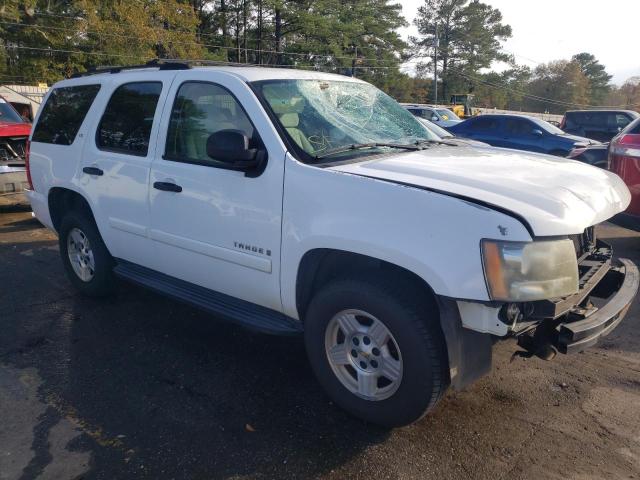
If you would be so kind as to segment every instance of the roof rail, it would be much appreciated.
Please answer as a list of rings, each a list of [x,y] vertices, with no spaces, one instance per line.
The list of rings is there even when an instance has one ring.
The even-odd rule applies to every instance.
[[[170,60],[154,59],[144,64],[136,65],[114,66],[103,66],[91,68],[85,72],[78,72],[73,74],[70,78],[77,78],[106,73],[114,74],[129,70],[153,68],[157,68],[160,70],[185,70],[191,68],[190,64],[185,62]]]

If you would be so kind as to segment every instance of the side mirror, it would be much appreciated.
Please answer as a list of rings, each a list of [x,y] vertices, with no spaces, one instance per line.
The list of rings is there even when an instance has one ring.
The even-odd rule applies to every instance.
[[[532,134],[536,137],[542,137],[543,135],[543,134],[542,130],[538,129],[534,129],[532,132]]]
[[[228,164],[230,168],[247,169],[258,166],[259,160],[258,149],[250,148],[250,140],[241,130],[221,130],[210,135],[207,140],[206,148],[208,156],[214,160]]]
[[[438,117],[434,115],[434,116],[431,117],[431,121],[434,122],[440,121],[439,120],[439,118]]]

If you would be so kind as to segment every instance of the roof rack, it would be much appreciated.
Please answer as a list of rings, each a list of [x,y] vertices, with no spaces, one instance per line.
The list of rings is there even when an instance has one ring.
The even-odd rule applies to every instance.
[[[140,69],[157,68],[160,70],[185,70],[190,69],[194,66],[224,66],[247,67],[253,67],[257,65],[213,60],[196,60],[162,59],[155,59],[143,64],[137,65],[115,66],[101,66],[91,68],[85,72],[78,72],[73,74],[70,78],[77,78],[106,73],[115,74],[124,71]],[[267,68],[269,65],[265,65]]]
[[[77,78],[106,73],[115,74],[124,71],[140,69],[157,68],[160,70],[183,70],[190,69],[191,65],[186,62],[170,60],[154,59],[144,64],[120,66],[103,66],[91,68],[85,72],[78,72],[73,74],[70,78]]]

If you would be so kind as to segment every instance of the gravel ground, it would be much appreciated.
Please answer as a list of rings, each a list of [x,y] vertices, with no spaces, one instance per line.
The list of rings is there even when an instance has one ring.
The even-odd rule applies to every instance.
[[[493,373],[463,392],[450,392],[433,413],[411,427],[389,431],[353,419],[329,402],[310,372],[301,339],[263,336],[220,322],[199,311],[122,282],[116,297],[98,301],[77,296],[63,274],[55,236],[40,226],[25,209],[3,207],[0,214],[0,479],[144,478],[169,479],[325,478],[552,479],[640,479],[640,310],[636,301],[623,323],[598,346],[584,353],[548,361],[518,358],[510,362],[515,343],[506,340],[495,347]],[[618,254],[640,263],[640,234],[610,225],[603,225],[598,234],[609,239]]]

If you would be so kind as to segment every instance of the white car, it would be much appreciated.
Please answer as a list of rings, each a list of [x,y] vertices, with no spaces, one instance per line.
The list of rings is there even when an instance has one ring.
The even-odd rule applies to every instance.
[[[331,398],[350,413],[383,426],[411,424],[433,408],[449,386],[460,389],[490,371],[493,342],[515,336],[526,354],[548,357],[584,349],[614,328],[623,317],[638,288],[638,270],[629,260],[613,260],[611,248],[595,238],[594,227],[628,207],[630,192],[616,175],[576,162],[537,154],[441,144],[407,110],[370,84],[352,78],[309,71],[245,67],[197,67],[176,63],[153,63],[144,67],[113,68],[57,83],[46,96],[31,136],[28,169],[32,183],[28,196],[37,219],[58,233],[61,257],[71,283],[83,293],[96,296],[112,293],[115,276],[146,286],[254,330],[276,334],[304,334],[311,367]]]
[[[443,107],[439,107],[417,104],[401,104],[414,115],[420,118],[425,119],[438,125],[443,128],[451,127],[462,122],[462,120],[451,110]]]

